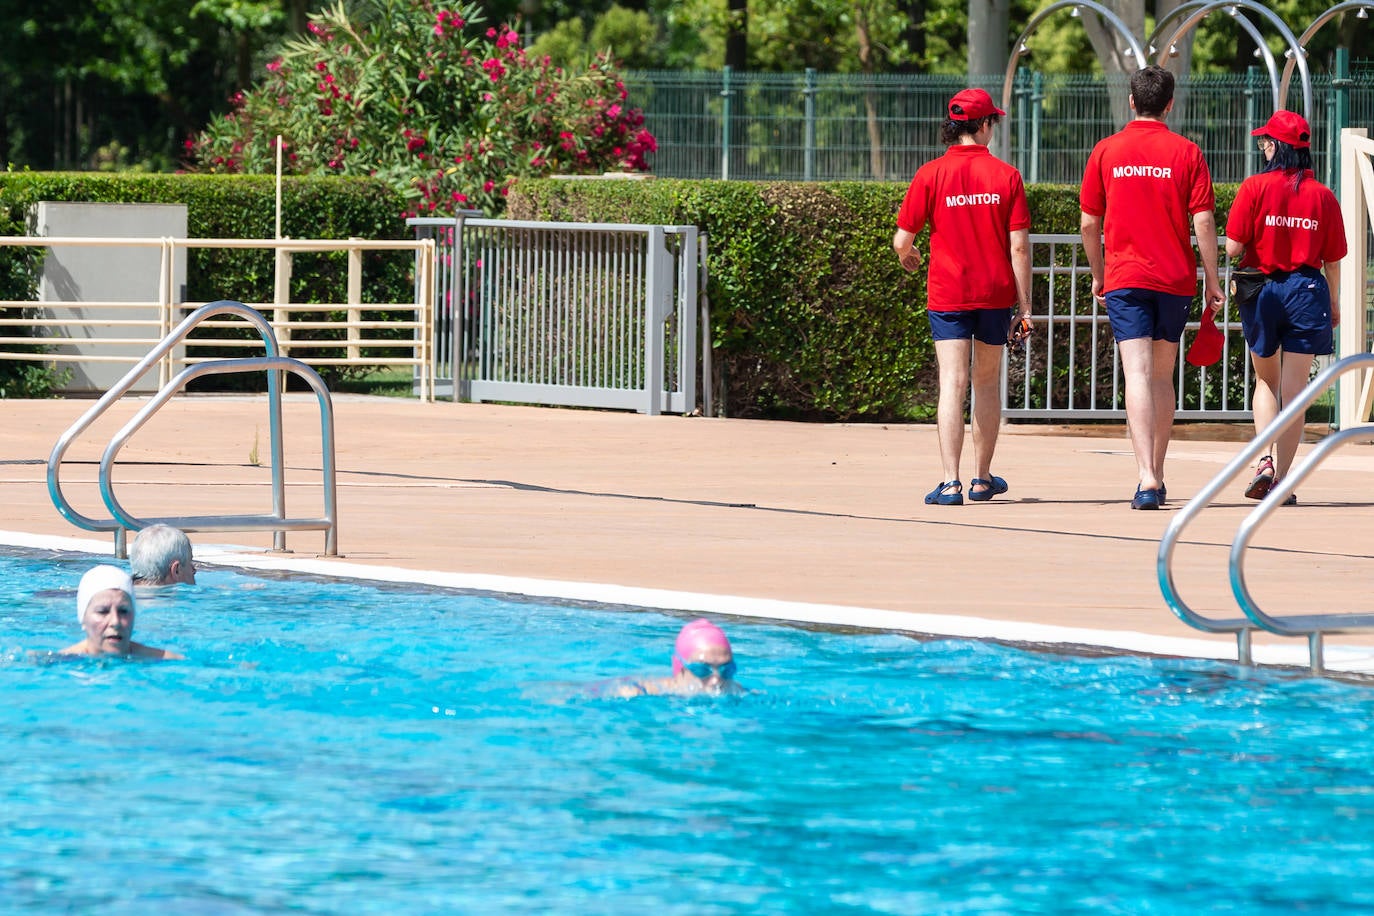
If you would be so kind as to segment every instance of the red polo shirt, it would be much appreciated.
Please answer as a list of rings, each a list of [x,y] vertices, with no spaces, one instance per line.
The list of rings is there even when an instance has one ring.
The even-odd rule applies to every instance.
[[[1338,261],[1347,254],[1347,242],[1338,201],[1332,191],[1314,179],[1312,171],[1308,170],[1297,191],[1293,190],[1294,175],[1279,171],[1265,172],[1246,178],[1239,187],[1226,224],[1226,236],[1247,246],[1242,265],[1257,267],[1267,272],[1292,271],[1304,266],[1320,269],[1325,262]]]
[[[1007,308],[1017,303],[1017,292],[1011,264],[1009,232],[1030,227],[1030,216],[1021,175],[1014,167],[992,156],[987,147],[975,145],[951,145],[944,155],[920,167],[911,182],[896,219],[899,228],[918,234],[928,222],[932,226],[928,259],[928,309],[932,311]]]
[[[1192,214],[1214,210],[1214,195],[1209,171],[1198,145],[1170,131],[1163,122],[1137,119],[1129,123],[1123,130],[1098,142],[1089,157],[1080,192],[1081,211],[1104,219],[1105,253],[1104,292],[1127,288],[1148,289],[1172,294],[1193,295],[1197,290],[1197,259],[1190,239]]]

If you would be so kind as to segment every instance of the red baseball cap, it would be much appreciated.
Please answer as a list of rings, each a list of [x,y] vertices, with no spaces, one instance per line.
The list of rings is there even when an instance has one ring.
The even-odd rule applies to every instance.
[[[1197,333],[1185,356],[1187,363],[1196,366],[1209,366],[1216,363],[1221,358],[1225,336],[1215,323],[1213,311],[1204,308],[1201,322]]]
[[[1005,117],[1006,112],[995,106],[988,92],[979,88],[969,88],[959,92],[948,102],[948,118],[955,121],[977,120],[994,114]]]
[[[1266,136],[1297,149],[1309,148],[1311,136],[1309,123],[1304,117],[1292,111],[1278,110],[1273,114],[1265,125],[1252,131],[1251,135],[1257,137]]]

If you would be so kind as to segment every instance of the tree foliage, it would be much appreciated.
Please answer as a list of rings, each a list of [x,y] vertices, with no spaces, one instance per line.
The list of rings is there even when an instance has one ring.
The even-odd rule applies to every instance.
[[[146,170],[171,170],[179,160],[181,142],[227,106],[227,99],[261,57],[265,45],[277,43],[309,5],[305,0],[132,0],[5,0],[0,35],[0,162],[40,169],[136,168]]]
[[[237,96],[234,111],[212,123],[187,149],[192,167],[211,172],[272,172],[281,138],[283,170],[295,174],[372,175],[406,190],[419,214],[443,214],[470,207],[498,213],[511,184],[520,177],[646,169],[645,154],[656,148],[653,136],[643,128],[642,112],[626,105],[626,90],[608,61],[598,58],[581,71],[568,71],[524,52],[518,34],[506,26],[486,26],[476,5],[434,0],[358,0],[349,8],[341,2],[310,19],[307,34],[288,43],[260,85]]]

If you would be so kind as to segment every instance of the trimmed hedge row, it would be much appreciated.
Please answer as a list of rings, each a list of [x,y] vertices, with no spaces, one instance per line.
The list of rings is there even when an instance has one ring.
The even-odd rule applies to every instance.
[[[712,333],[720,404],[728,415],[825,420],[925,419],[933,415],[937,388],[935,361],[924,311],[924,271],[907,274],[889,248],[905,184],[864,182],[820,183],[625,180],[526,180],[518,184],[508,199],[508,216],[521,219],[696,225],[708,234]],[[23,235],[30,206],[40,200],[187,204],[190,236],[271,238],[275,213],[274,182],[270,176],[152,175],[0,172],[0,233]],[[283,233],[298,238],[410,238],[401,216],[406,201],[379,181],[343,178],[290,178],[283,181]],[[188,258],[188,299],[271,300],[273,260],[267,251],[192,250]],[[346,293],[346,264],[343,256],[298,256],[292,296],[302,301],[341,301]],[[1077,187],[1039,185],[1027,188],[1034,233],[1078,233]],[[368,253],[366,299],[399,302],[411,295],[409,272],[398,258]],[[36,249],[0,249],[0,299],[33,298],[37,271]],[[0,397],[42,395],[45,383],[35,365],[0,364]],[[1222,225],[1236,188],[1218,186],[1218,222]]]
[[[508,200],[508,216],[521,219],[679,224],[693,224],[709,234],[709,294],[712,305],[712,335],[722,404],[729,415],[831,420],[928,418],[933,416],[938,388],[935,360],[925,314],[925,272],[903,272],[892,252],[891,241],[906,184],[869,182],[791,183],[656,180],[545,180],[520,182]],[[1035,233],[1079,233],[1078,187],[1037,185],[1026,189]],[[1218,223],[1223,224],[1235,187],[1218,187]],[[929,250],[925,236],[917,244]]]

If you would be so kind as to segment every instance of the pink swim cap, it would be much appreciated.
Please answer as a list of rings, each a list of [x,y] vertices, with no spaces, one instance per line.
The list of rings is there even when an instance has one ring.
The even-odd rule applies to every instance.
[[[705,618],[698,618],[684,625],[677,636],[672,663],[672,670],[675,675],[682,672],[684,660],[690,661],[697,651],[704,648],[722,647],[728,650],[731,646],[728,639],[722,630]]]

